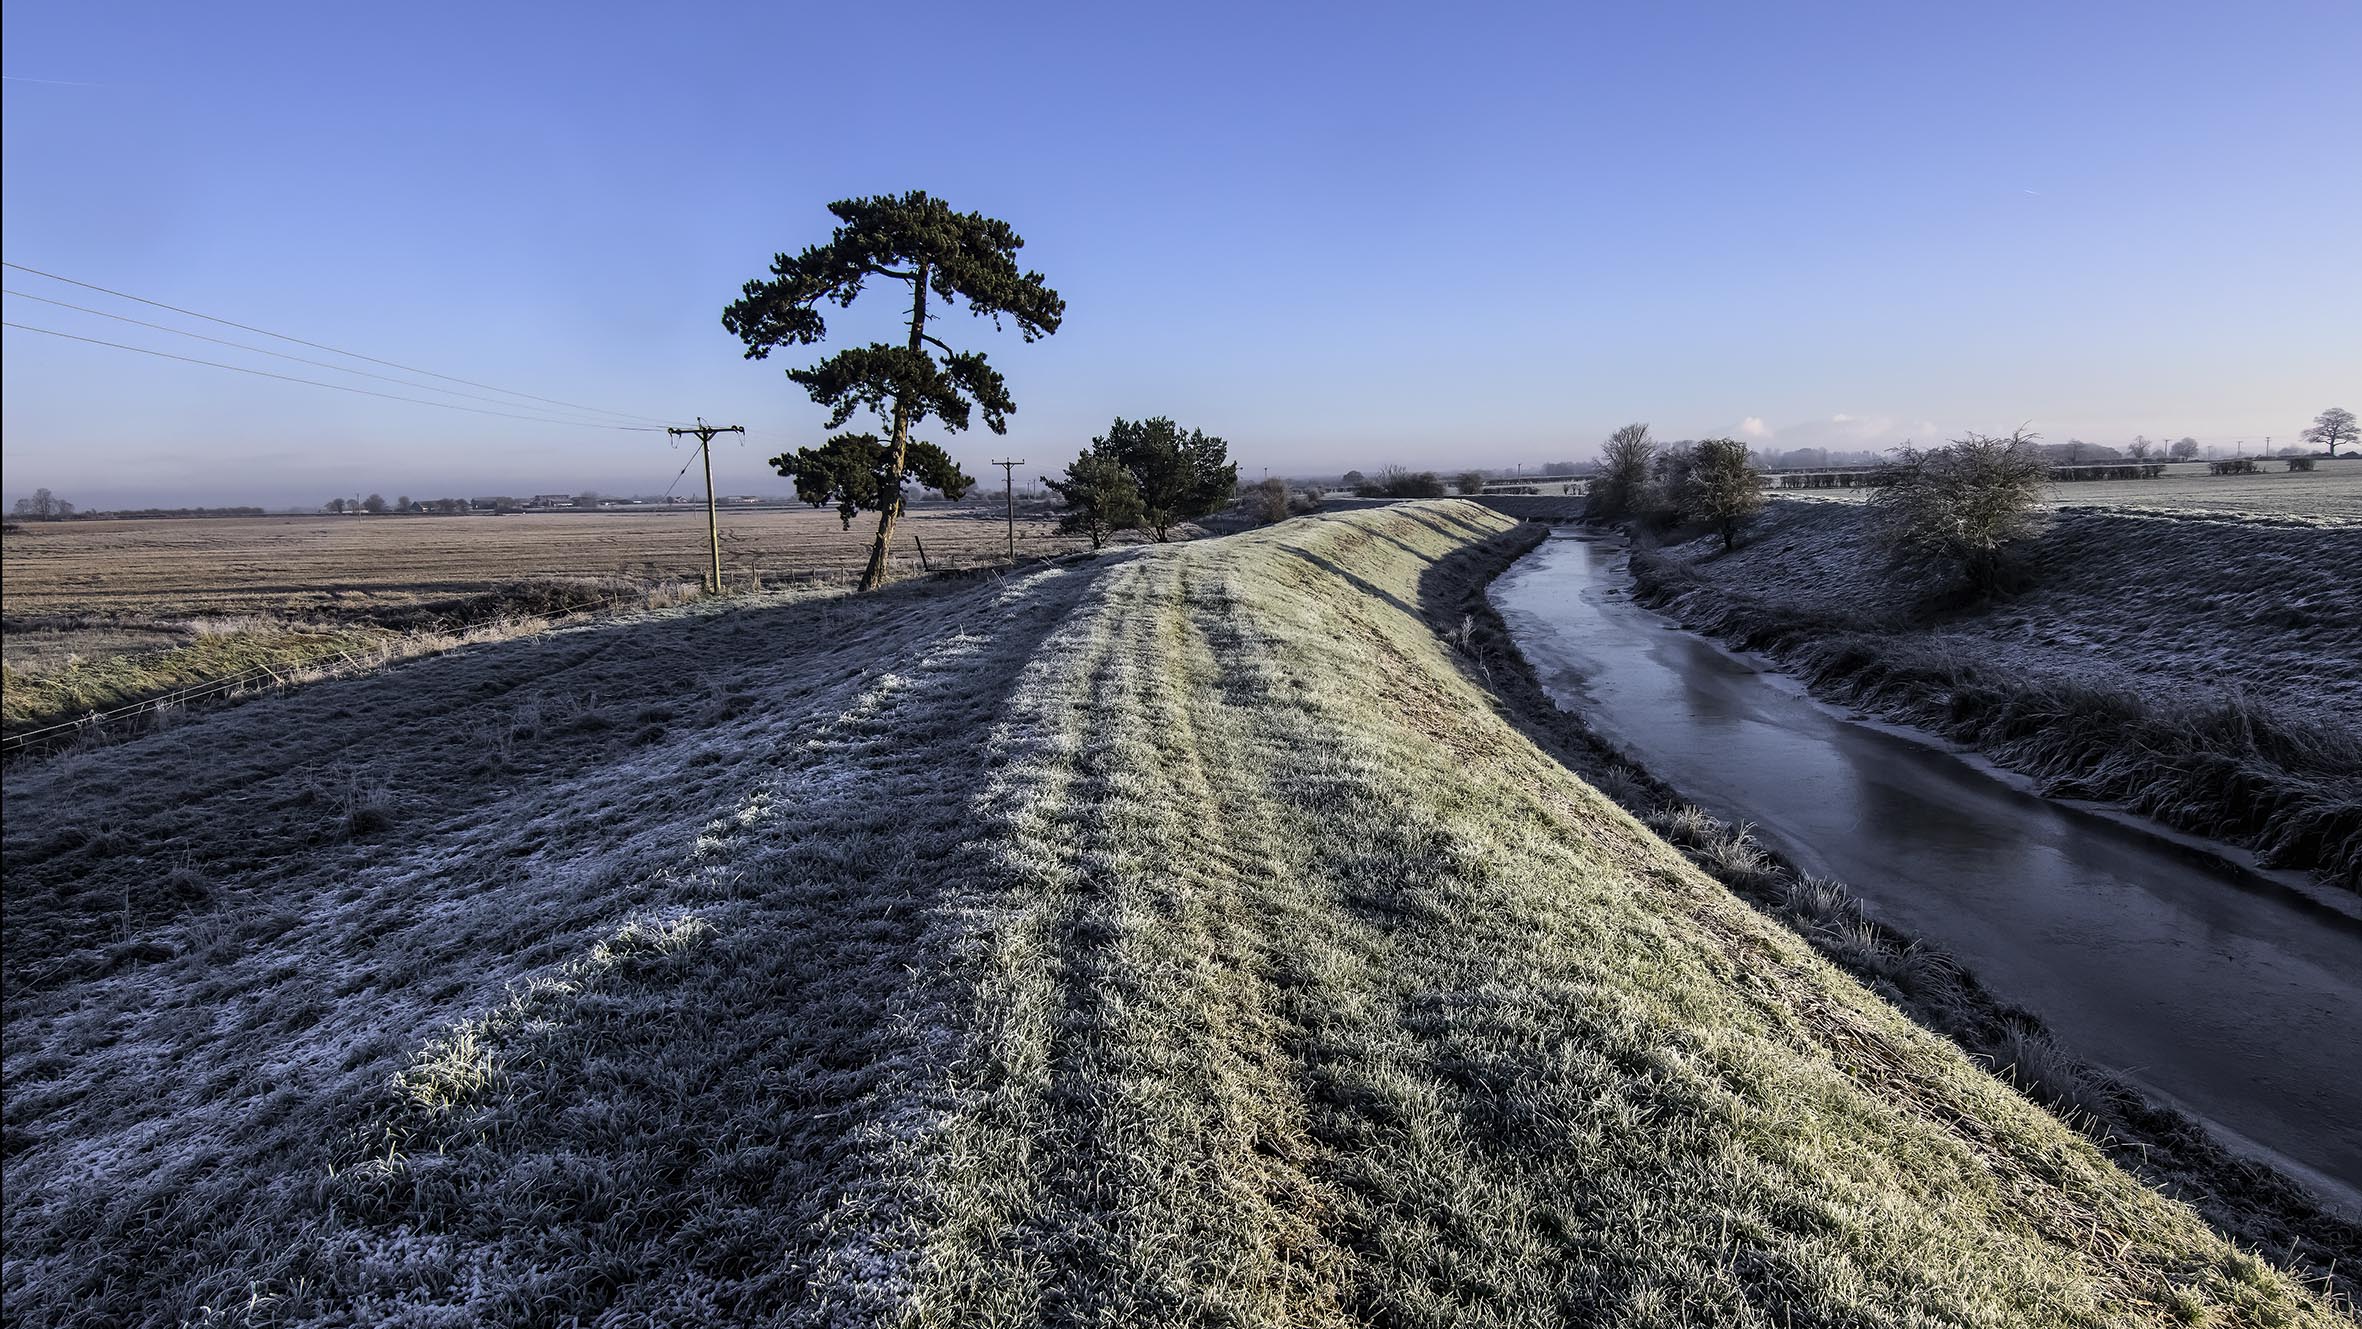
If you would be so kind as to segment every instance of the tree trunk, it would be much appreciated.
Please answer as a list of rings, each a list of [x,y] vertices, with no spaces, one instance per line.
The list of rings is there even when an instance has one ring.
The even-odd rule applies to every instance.
[[[898,395],[895,403],[890,460],[887,471],[891,492],[883,497],[880,522],[869,560],[858,588],[862,593],[875,590],[884,585],[888,553],[896,521],[901,508],[900,487],[904,472],[909,435],[909,406],[906,399]],[[927,291],[928,264],[922,261],[915,263],[914,299],[909,336],[909,349],[915,353],[922,353]]]

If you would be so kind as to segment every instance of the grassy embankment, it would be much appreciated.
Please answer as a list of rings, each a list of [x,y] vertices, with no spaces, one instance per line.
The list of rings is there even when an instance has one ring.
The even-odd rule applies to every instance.
[[[2093,1147],[1734,897],[1522,734],[1432,622],[1513,528],[1473,504],[1445,503],[1319,519],[966,587],[906,586],[877,599],[556,634],[320,687],[8,778],[7,1296],[15,1315],[431,1322],[593,1317],[934,1323],[2335,1324],[2333,1310],[2118,1169]],[[365,841],[322,833],[298,783],[328,759],[311,730],[426,718],[415,748],[373,757],[390,812]],[[512,750],[454,781],[450,730],[531,703],[538,723]],[[160,906],[147,836],[193,844],[195,888]],[[202,760],[223,774],[160,796],[131,772]],[[274,751],[285,775],[228,777]],[[577,698],[564,723],[547,723],[553,686]],[[73,829],[94,813],[116,828],[103,843]]]
[[[2061,513],[2029,555],[2033,586],[2022,595],[1966,613],[1925,614],[1883,582],[1862,509],[1847,504],[1775,503],[1731,556],[1705,541],[1634,553],[1635,595],[1697,629],[1770,656],[1825,696],[1951,737],[2034,779],[2051,795],[2115,803],[2179,829],[2249,847],[2268,865],[2310,870],[2329,882],[2362,890],[2362,682],[2339,662],[2362,659],[2362,604],[2338,578],[2362,556],[2362,527],[2080,510]]]
[[[200,704],[452,648],[529,633],[582,614],[624,608],[658,608],[685,600],[695,593],[683,582],[642,585],[614,579],[547,578],[503,586],[478,594],[295,618],[260,615],[165,620],[101,618],[99,629],[133,626],[144,636],[178,642],[174,645],[62,658],[30,667],[0,666],[0,732],[14,736],[145,703]],[[68,635],[85,624],[76,616],[48,616],[10,629]],[[152,725],[171,715],[170,709],[135,718]]]

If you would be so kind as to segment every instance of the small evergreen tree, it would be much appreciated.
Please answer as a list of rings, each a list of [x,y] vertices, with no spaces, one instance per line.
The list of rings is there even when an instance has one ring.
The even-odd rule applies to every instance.
[[[1142,504],[1141,521],[1158,542],[1166,542],[1174,525],[1217,511],[1231,500],[1237,488],[1237,465],[1229,461],[1226,441],[1194,429],[1185,434],[1170,418],[1158,417],[1136,422],[1116,418],[1107,434],[1094,439],[1090,450],[1119,464],[1131,476]]]
[[[1116,531],[1137,528],[1143,520],[1143,506],[1138,486],[1130,473],[1112,457],[1091,449],[1068,465],[1064,480],[1043,477],[1043,483],[1057,495],[1066,508],[1058,527],[1063,533],[1088,535],[1095,551]]]

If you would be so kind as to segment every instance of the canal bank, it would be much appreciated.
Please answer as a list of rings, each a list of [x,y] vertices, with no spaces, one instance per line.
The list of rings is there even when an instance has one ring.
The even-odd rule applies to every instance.
[[[1745,869],[1746,848],[1687,837],[1742,867],[1721,876],[1810,935],[1824,952],[2000,1070],[2035,1072],[2015,1049],[2047,1031],[2097,1070],[2089,1132],[2122,1161],[2237,1236],[2269,1250],[2343,1248],[2349,1262],[2361,1231],[2317,1205],[2362,1209],[2362,1150],[2344,1124],[2362,1113],[2362,1084],[2343,1053],[2362,1007],[2362,924],[2328,904],[2107,818],[2047,801],[1945,751],[1814,703],[1798,685],[1630,603],[1618,548],[1564,532],[1536,546],[1470,607],[1497,690],[1533,710],[1557,707],[1571,764],[1662,828],[1679,831],[1671,809],[1693,802],[1727,823],[1752,823],[1753,838],[1801,872],[1846,881],[1867,917],[1797,919],[1795,877]],[[2244,1161],[2261,1158],[2305,1180],[2309,1194]],[[1866,953],[1864,938],[1881,936],[1886,959]],[[1942,978],[1946,956],[1966,972]]]

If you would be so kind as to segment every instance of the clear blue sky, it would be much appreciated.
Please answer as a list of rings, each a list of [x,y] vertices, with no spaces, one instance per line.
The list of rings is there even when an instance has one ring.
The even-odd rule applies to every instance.
[[[172,5],[12,1],[5,10],[5,250],[10,261],[498,386],[655,416],[744,421],[753,440],[720,452],[725,490],[781,492],[761,458],[820,435],[820,416],[771,363],[743,363],[718,311],[773,255],[825,237],[828,199],[918,187],[1012,222],[1071,309],[1063,332],[1040,345],[955,326],[994,353],[1020,402],[1010,436],[950,440],[971,471],[1000,454],[1050,470],[1114,415],[1166,414],[1229,438],[1247,473],[1540,462],[1588,454],[1614,424],[1645,418],[1667,437],[1742,432],[1767,445],[1873,444],[2030,422],[2049,437],[2288,437],[2328,404],[2362,405],[2362,4],[1997,4],[893,6],[715,5]],[[661,491],[679,462],[660,437],[476,417],[245,377],[8,331],[4,461],[10,498],[42,483],[79,502],[316,502],[338,492]],[[10,320],[260,366],[259,358],[9,297]],[[10,270],[9,287],[106,307],[42,280]]]

